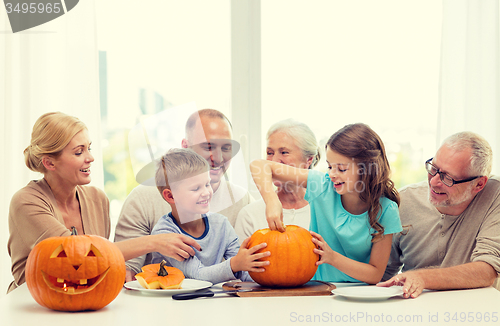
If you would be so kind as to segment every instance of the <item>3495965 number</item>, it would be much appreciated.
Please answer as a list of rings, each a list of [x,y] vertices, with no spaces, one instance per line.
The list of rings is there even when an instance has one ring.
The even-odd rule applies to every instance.
[[[477,322],[490,322],[495,323],[499,321],[497,312],[457,312],[453,313],[447,312],[444,315],[444,322],[466,322],[470,323]]]
[[[33,2],[29,3],[18,3],[14,5],[11,3],[4,3],[8,14],[13,12],[20,13],[29,13],[33,14],[38,13],[54,13],[56,14],[61,12],[62,8],[60,3],[42,3]]]

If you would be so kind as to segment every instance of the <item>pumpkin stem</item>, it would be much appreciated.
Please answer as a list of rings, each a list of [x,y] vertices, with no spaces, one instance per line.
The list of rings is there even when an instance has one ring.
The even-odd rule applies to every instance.
[[[168,273],[165,267],[166,263],[166,262],[164,259],[160,264],[159,270],[157,274],[159,276],[167,276],[168,274]]]
[[[76,228],[73,226],[71,228],[71,235],[78,235]]]

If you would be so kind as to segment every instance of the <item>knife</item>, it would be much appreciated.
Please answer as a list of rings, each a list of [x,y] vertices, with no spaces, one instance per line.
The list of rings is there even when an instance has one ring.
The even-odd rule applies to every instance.
[[[244,292],[259,291],[258,289],[237,289],[233,290],[208,290],[197,292],[181,293],[172,295],[172,299],[177,300],[186,300],[203,297],[212,297],[216,294],[221,293],[228,293],[228,294],[240,292]]]

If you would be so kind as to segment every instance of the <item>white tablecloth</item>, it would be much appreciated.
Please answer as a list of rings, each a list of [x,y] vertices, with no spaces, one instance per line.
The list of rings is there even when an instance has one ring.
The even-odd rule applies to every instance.
[[[309,325],[313,324],[332,325],[492,325],[500,325],[500,292],[492,287],[472,290],[448,291],[433,291],[425,292],[416,299],[406,299],[395,297],[385,300],[368,302],[349,300],[336,295],[309,297],[260,297],[244,298],[227,295],[183,301],[173,300],[170,296],[145,295],[139,292],[124,289],[114,301],[104,308],[98,311],[71,313],[53,311],[39,305],[34,301],[25,284],[1,299],[0,304],[0,315],[1,325],[9,326],[26,325],[76,326],[115,325],[180,325],[192,326],[199,325],[229,325],[233,326],[246,325]]]

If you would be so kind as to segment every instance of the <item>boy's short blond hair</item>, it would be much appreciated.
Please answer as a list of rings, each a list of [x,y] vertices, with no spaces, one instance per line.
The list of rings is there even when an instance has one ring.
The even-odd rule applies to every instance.
[[[210,167],[207,161],[200,155],[190,149],[171,149],[164,155],[159,160],[155,176],[155,183],[161,195],[165,189],[171,189],[171,184],[178,181],[209,171]]]

